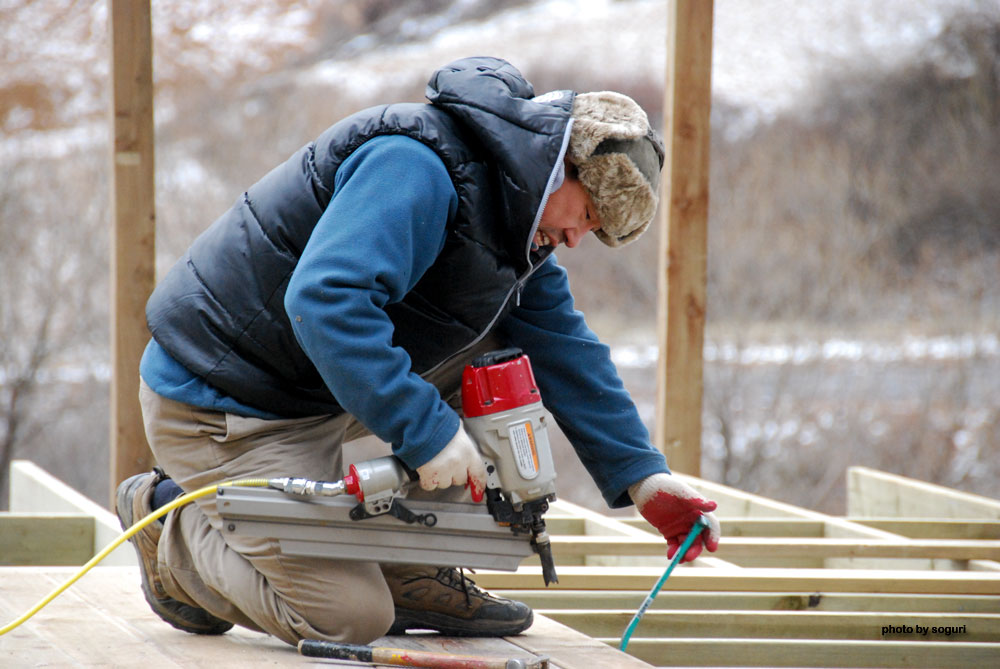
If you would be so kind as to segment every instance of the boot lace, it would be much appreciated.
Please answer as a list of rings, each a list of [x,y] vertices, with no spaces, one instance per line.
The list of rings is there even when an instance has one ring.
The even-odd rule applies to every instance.
[[[464,568],[459,568],[439,567],[435,579],[439,582],[449,587],[457,587],[462,590],[467,606],[471,606],[471,596],[473,595],[485,598],[488,597],[487,593],[480,588],[469,578],[464,573]],[[473,569],[469,569],[470,572],[475,573]]]

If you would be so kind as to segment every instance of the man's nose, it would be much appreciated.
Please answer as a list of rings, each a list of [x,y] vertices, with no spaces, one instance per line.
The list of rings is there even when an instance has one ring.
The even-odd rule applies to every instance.
[[[565,232],[565,245],[569,248],[574,248],[580,243],[585,235],[598,226],[597,224],[591,221],[586,221],[575,227],[566,229]]]
[[[580,242],[583,236],[587,231],[588,229],[581,227],[567,229],[565,232],[565,245],[570,248],[576,247]]]

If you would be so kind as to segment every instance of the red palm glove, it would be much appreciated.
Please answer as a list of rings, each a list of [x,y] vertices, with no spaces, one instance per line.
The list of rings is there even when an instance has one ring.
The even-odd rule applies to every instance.
[[[650,476],[629,487],[628,492],[643,517],[664,536],[668,544],[667,557],[672,559],[699,516],[704,516],[708,524],[681,560],[686,563],[693,560],[701,554],[703,547],[713,552],[717,549],[721,534],[719,521],[711,512],[716,509],[716,502],[702,498],[696,490],[673,476],[665,473],[659,473]]]

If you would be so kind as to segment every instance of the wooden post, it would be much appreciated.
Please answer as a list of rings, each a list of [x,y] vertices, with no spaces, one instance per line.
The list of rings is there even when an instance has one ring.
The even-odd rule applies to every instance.
[[[671,0],[668,13],[667,77],[664,132],[666,151],[663,205],[661,209],[661,256],[658,315],[660,354],[658,366],[658,388],[655,443],[665,454],[672,469],[696,476],[700,475],[704,324],[705,320],[707,215],[708,211],[713,0]]]
[[[113,139],[112,157],[111,344],[112,367],[110,484],[112,505],[117,484],[129,475],[150,470],[152,457],[145,439],[138,398],[139,360],[150,335],[145,322],[144,308],[155,282],[154,247],[155,231],[154,180],[154,146],[151,20],[149,0],[110,0],[109,33],[111,38],[112,101],[111,116]]]

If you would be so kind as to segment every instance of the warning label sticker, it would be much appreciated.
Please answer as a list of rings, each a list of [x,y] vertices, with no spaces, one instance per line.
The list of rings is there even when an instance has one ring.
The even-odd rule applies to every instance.
[[[511,448],[518,471],[522,478],[530,480],[538,476],[539,468],[538,455],[531,420],[513,424],[509,428],[509,435]]]

